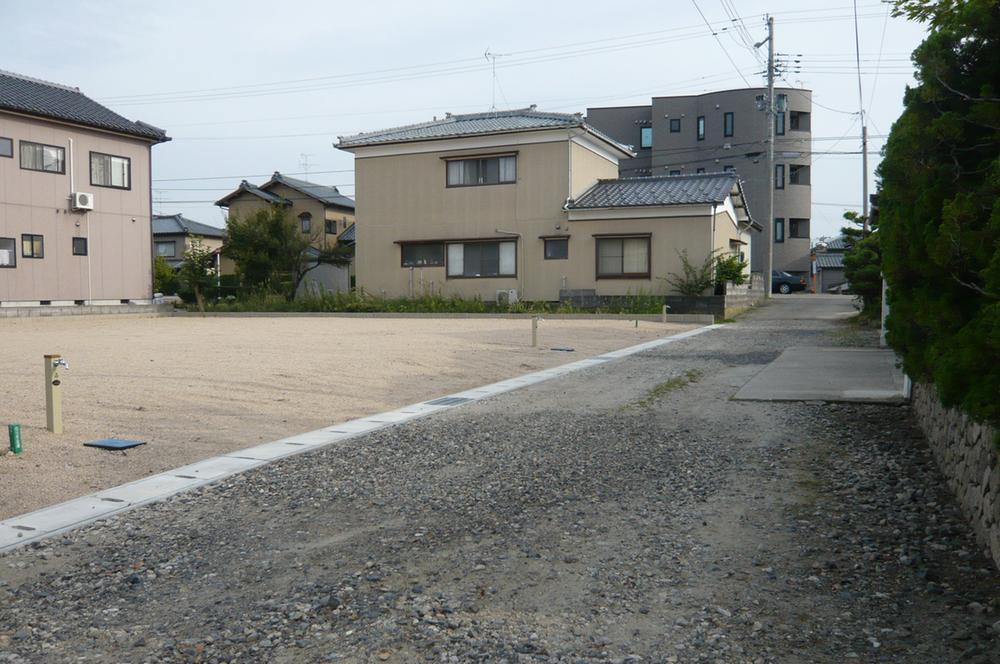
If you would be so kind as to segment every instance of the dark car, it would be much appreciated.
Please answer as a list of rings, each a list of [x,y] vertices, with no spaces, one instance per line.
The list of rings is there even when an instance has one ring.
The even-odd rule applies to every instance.
[[[796,291],[804,291],[806,288],[806,283],[804,278],[795,276],[789,273],[781,271],[772,271],[772,293],[776,293],[787,294]]]

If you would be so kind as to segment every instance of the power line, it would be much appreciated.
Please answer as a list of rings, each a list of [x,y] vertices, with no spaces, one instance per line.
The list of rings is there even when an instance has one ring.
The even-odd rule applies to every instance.
[[[886,32],[889,17],[891,13],[891,5],[887,5],[883,25],[880,41],[879,52],[876,67],[876,72],[873,79],[870,93],[868,109],[869,113],[872,107],[882,62],[882,58]]]
[[[222,176],[188,177],[180,178],[160,178],[151,180],[154,182],[168,182],[191,181],[231,179],[243,179],[259,177],[269,177],[273,176],[273,172],[264,174],[250,174]],[[353,173],[355,169],[338,169],[340,170],[312,171],[310,175],[320,174],[341,173]],[[306,172],[289,172],[281,174],[286,175],[306,175]]]
[[[720,39],[716,31],[715,32],[697,3],[697,0],[692,0],[692,2],[708,29],[719,45],[726,57],[743,80],[747,87],[753,87],[742,73],[736,63],[730,55]]]

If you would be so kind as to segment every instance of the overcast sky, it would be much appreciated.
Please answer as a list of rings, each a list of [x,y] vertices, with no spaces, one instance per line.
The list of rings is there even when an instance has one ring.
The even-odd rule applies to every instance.
[[[775,15],[777,52],[791,55],[785,84],[813,89],[813,151],[860,151],[854,24],[850,2],[767,2],[743,0],[673,0],[668,3],[620,3],[590,0],[478,3],[425,0],[421,2],[217,1],[138,2],[121,0],[4,2],[4,38],[0,43],[0,68],[73,86],[125,116],[165,128],[174,141],[153,148],[154,208],[159,214],[180,212],[198,221],[222,226],[222,211],[211,204],[245,179],[260,183],[275,169],[353,192],[353,157],[332,147],[338,135],[427,120],[446,112],[489,111],[494,88],[486,51],[497,53],[496,106],[513,109],[534,103],[544,110],[583,112],[589,106],[649,103],[649,97],[762,85],[761,67],[747,43],[764,37],[763,14]],[[899,115],[904,87],[912,81],[909,54],[922,39],[924,27],[889,17],[887,4],[858,0],[862,87],[872,137],[884,136]],[[813,155],[813,238],[837,232],[844,205],[861,206],[860,154]],[[720,34],[714,38],[697,9]],[[879,150],[884,139],[872,138],[871,149]]]

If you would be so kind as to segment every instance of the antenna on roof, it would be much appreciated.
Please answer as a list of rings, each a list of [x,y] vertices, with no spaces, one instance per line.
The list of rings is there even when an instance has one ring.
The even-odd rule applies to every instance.
[[[302,171],[308,180],[309,170],[309,158],[312,156],[316,156],[312,153],[300,153],[300,166]]]
[[[498,57],[504,57],[512,54],[506,53],[491,53],[488,47],[484,53],[484,57],[491,62],[492,86],[492,100],[490,109],[491,113],[496,111],[496,94],[498,83],[496,72],[496,61]]]

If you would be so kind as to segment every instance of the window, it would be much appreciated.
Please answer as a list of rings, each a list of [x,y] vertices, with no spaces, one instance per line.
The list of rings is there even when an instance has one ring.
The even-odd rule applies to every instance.
[[[36,258],[40,259],[44,257],[44,239],[42,235],[22,234],[21,238],[22,242],[22,257],[27,258]]]
[[[796,219],[789,219],[788,236],[791,238],[800,238],[808,239],[810,236],[810,226],[809,219]]]
[[[75,256],[84,256],[88,255],[88,239],[84,237],[72,237],[72,254]]]
[[[681,170],[675,169],[669,171],[669,175],[672,176],[677,176],[681,175]]]
[[[698,116],[697,121],[697,140],[705,140],[705,116]]]
[[[311,232],[312,214],[305,212],[298,215],[300,227],[302,233],[307,234]]]
[[[724,172],[733,173],[737,172],[735,166],[731,165],[725,165],[723,169]]]
[[[775,218],[774,223],[774,243],[783,243],[785,239],[785,227],[783,218]]]
[[[806,131],[810,131],[811,127],[811,120],[809,112],[793,111],[789,111],[789,127],[791,130]]]
[[[401,245],[401,267],[415,267],[444,266],[445,262],[444,247],[444,242],[439,242],[435,243],[405,243]]]
[[[789,184],[802,185],[810,185],[810,167],[806,165],[789,165]]]
[[[734,134],[734,112],[724,112],[724,137],[732,137]]]
[[[681,118],[673,118],[669,120],[669,129],[670,133],[679,133],[681,130]]]
[[[778,112],[775,116],[775,135],[785,135],[785,112]]]
[[[157,241],[155,244],[155,252],[157,257],[172,258],[176,257],[176,241]]]
[[[651,127],[641,127],[640,130],[640,148],[651,148],[653,143],[653,131]]]
[[[776,164],[774,172],[774,185],[775,189],[784,189],[785,185],[785,168],[784,164]]]
[[[705,168],[702,168],[700,167],[696,169],[696,174],[703,174],[706,172]]]
[[[544,241],[544,260],[568,259],[568,238],[546,238]]]
[[[447,245],[447,277],[454,278],[516,277],[516,241],[488,241],[486,242],[452,243]]]
[[[97,186],[126,189],[130,188],[130,158],[94,152],[90,152],[91,184]]]
[[[13,158],[13,143],[12,139],[4,137],[0,137],[0,157]]]
[[[20,147],[21,169],[32,170],[63,174],[65,170],[65,150],[61,147],[39,144],[26,141],[20,141]]]
[[[336,221],[334,220],[325,220],[325,230],[324,228],[326,234],[337,234]]]
[[[649,278],[650,274],[649,262],[650,254],[650,236],[636,237],[596,238],[596,245],[597,278]]]
[[[502,156],[499,157],[451,160],[447,161],[447,186],[473,186],[512,183],[516,182],[516,156]]]
[[[0,237],[0,268],[12,268],[16,267],[16,243],[14,238],[4,238]]]

